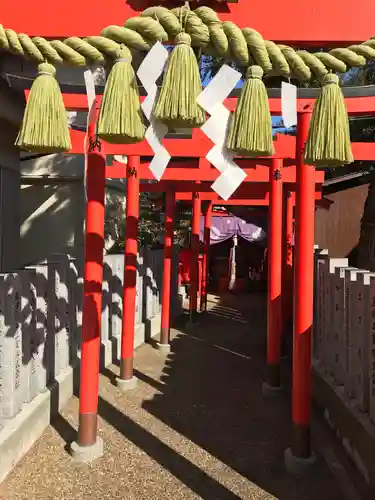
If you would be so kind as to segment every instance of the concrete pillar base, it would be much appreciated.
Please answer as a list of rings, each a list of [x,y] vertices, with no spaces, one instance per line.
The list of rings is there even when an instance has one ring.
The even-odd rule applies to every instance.
[[[298,457],[294,455],[291,448],[287,448],[284,453],[284,462],[287,470],[290,474],[297,475],[303,475],[309,473],[313,468],[316,461],[316,456],[312,453],[310,457],[304,458]]]
[[[161,354],[166,355],[167,355],[171,352],[171,348],[170,344],[166,344],[158,343],[157,346],[157,348]]]
[[[76,442],[71,443],[70,448],[70,453],[73,460],[79,463],[89,463],[103,456],[104,452],[104,448],[103,441],[100,437],[97,437],[96,443],[90,446],[82,446]]]
[[[116,384],[117,386],[121,392],[126,392],[135,389],[137,385],[138,381],[138,380],[134,375],[131,379],[127,379],[125,380],[118,377],[116,379]]]
[[[283,387],[281,386],[272,386],[270,385],[266,382],[262,382],[262,392],[263,396],[268,397],[273,397],[278,395],[282,393],[283,391]]]

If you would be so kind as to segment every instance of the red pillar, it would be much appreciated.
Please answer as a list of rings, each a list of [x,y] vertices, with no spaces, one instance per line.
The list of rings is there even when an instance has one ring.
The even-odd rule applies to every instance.
[[[294,206],[292,195],[289,191],[285,191],[284,196],[284,209],[283,216],[284,214],[283,235],[283,276],[282,292],[283,312],[283,332],[293,313],[293,226],[294,220],[293,216]]]
[[[202,273],[201,295],[201,299],[200,306],[201,311],[207,311],[207,290],[209,267],[209,260],[210,238],[212,219],[212,202],[208,201],[205,207],[204,216],[205,214],[204,223],[204,248],[203,252]]]
[[[190,317],[193,322],[196,318],[197,310],[198,280],[198,263],[200,244],[199,238],[200,228],[201,204],[201,200],[199,192],[193,192],[193,201],[192,220],[191,243],[191,272],[190,295]]]
[[[282,215],[283,195],[282,172],[283,160],[274,158],[272,161],[269,180],[270,188],[269,217],[268,260],[268,296],[267,305],[268,312],[267,335],[268,339],[267,348],[267,377],[265,389],[276,389],[280,388],[280,355],[281,343],[282,321],[281,287],[282,281]]]
[[[315,182],[314,177],[315,169],[312,165],[304,165],[304,148],[307,136],[312,111],[308,108],[298,114],[296,146],[297,181],[296,204],[295,263],[294,294],[294,330],[293,363],[292,412],[294,428],[293,444],[291,450],[287,450],[286,459],[287,467],[291,462],[293,470],[293,465],[312,461],[310,442],[310,429],[312,386],[311,360],[312,354],[313,298],[314,274],[314,226],[315,204]]]
[[[160,342],[158,348],[162,351],[166,353],[170,351],[170,347],[169,343],[170,337],[170,326],[171,304],[171,280],[173,244],[174,218],[176,198],[174,191],[168,190],[166,194],[165,232],[164,241],[164,254],[162,300],[161,325]]]
[[[127,175],[126,220],[125,235],[124,278],[123,312],[122,325],[121,354],[120,369],[120,376],[117,380],[118,387],[124,390],[130,389],[135,386],[136,380],[133,374],[134,344],[136,303],[137,259],[138,249],[139,196],[139,181],[138,172],[140,161],[140,156],[128,156]]]
[[[105,156],[100,153],[100,147],[95,138],[95,121],[88,127],[88,136],[90,143],[87,159],[86,184],[87,201],[86,210],[84,279],[84,289],[82,327],[79,416],[78,438],[77,443],[72,443],[71,450],[73,457],[80,461],[89,461],[101,455],[103,451],[103,445],[97,434],[97,420],[99,377],[100,337],[102,302],[102,289],[103,267],[105,192]]]

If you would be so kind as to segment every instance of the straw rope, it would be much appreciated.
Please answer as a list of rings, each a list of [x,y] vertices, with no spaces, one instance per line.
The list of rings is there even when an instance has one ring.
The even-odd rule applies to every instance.
[[[19,34],[10,29],[5,29],[0,24],[0,49],[29,59],[38,64],[45,61],[55,65],[66,64],[74,66],[89,66],[106,62],[106,58],[116,59],[120,52],[120,43],[132,50],[148,51],[156,41],[165,43],[175,38],[178,33],[185,31],[190,35],[192,46],[200,49],[203,53],[220,57],[244,67],[255,64],[261,67],[266,75],[292,77],[303,83],[308,82],[313,77],[320,79],[330,71],[341,73],[352,67],[363,67],[368,60],[375,60],[375,39],[371,39],[359,45],[354,45],[344,48],[336,48],[326,52],[311,53],[265,40],[256,30],[249,28],[241,28],[229,21],[221,22],[215,11],[208,7],[200,7],[191,12],[187,6],[170,10],[161,6],[148,8],[137,17],[129,18],[123,26],[109,26],[103,30],[99,36],[91,36],[84,39],[73,37],[63,40],[47,40],[41,37],[30,38],[27,34]]]

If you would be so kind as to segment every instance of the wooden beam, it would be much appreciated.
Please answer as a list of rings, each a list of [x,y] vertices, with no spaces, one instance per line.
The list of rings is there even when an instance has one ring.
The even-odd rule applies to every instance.
[[[184,193],[191,197],[194,190],[208,196],[206,199],[211,199],[210,196],[217,197],[219,200],[219,195],[213,191],[210,183],[202,182],[197,185],[194,181],[166,181],[162,180],[156,183],[141,183],[140,188],[141,192],[162,193],[166,192],[168,190],[172,190],[181,194]],[[246,198],[256,196],[262,196],[269,191],[269,182],[268,182],[250,183],[252,182],[244,183],[237,189],[233,195],[236,198]],[[284,183],[285,190],[293,193],[295,190],[295,183]],[[316,186],[316,192],[321,192],[322,185],[317,183]]]
[[[163,181],[191,181],[214,182],[221,173],[215,168],[206,169],[192,168],[176,168],[170,165],[166,170],[162,178]],[[244,181],[246,183],[250,182],[259,183],[268,183],[269,179],[269,170],[267,166],[258,165],[253,168],[243,168],[247,175]],[[114,162],[114,165],[106,167],[106,178],[125,178],[126,172],[126,168],[125,164]],[[283,183],[291,184],[295,183],[295,166],[283,169],[282,177]],[[148,163],[141,163],[139,172],[140,178],[144,180],[155,180]],[[315,175],[315,182],[322,185],[324,181],[324,171],[317,171]],[[157,186],[149,189],[152,190],[158,190]],[[242,164],[243,166],[247,165],[245,159]],[[174,165],[174,159],[171,164]]]
[[[375,96],[364,96],[354,97],[346,97],[345,102],[349,114],[354,115],[372,115],[375,111]],[[78,111],[88,111],[87,99],[85,94],[77,94],[63,93],[64,104],[67,110]],[[280,116],[282,113],[281,102],[281,98],[269,98],[270,112],[274,115]],[[297,111],[302,111],[308,107],[314,108],[315,98],[298,98],[297,103]],[[234,111],[237,101],[237,97],[229,97],[224,101],[224,105],[231,111]],[[102,95],[97,95],[97,106],[100,107]],[[145,96],[141,96],[142,102],[145,98]],[[26,94],[27,95],[29,91],[27,89]]]
[[[201,197],[202,201],[210,200],[215,205],[220,205],[224,206],[228,205],[239,206],[268,206],[269,202],[269,194],[270,193],[266,192],[262,195],[260,192],[258,196],[249,198],[232,198],[226,201],[220,199],[216,193],[201,193]],[[178,192],[176,196],[176,201],[191,201],[192,197],[191,193],[182,192]],[[321,191],[316,191],[315,196],[315,200],[322,200],[322,195]],[[295,193],[291,193],[293,204],[295,203]]]
[[[194,129],[192,133],[192,138],[186,139],[167,138],[162,141],[169,153],[173,157],[187,157],[191,158],[204,157],[213,146],[211,140],[199,129]],[[153,156],[154,152],[145,140],[135,144],[111,144],[101,140],[102,150],[105,154],[116,155],[128,155]],[[285,158],[294,158],[295,152],[295,137],[281,134],[277,134],[274,143],[276,153],[275,156]],[[70,133],[72,145],[71,154],[84,154],[84,142],[85,132],[80,130],[75,130],[71,129]],[[268,162],[271,158],[265,158]]]
[[[206,135],[199,129],[193,131],[193,135],[192,139],[164,139],[163,144],[166,148],[172,157],[189,158],[205,157],[208,152],[214,145]],[[149,144],[145,141],[135,144],[124,145],[116,144],[110,144],[102,141],[103,152],[108,155],[139,155],[145,157],[152,157],[154,153]],[[278,133],[275,137],[274,144],[276,153],[274,157],[279,157],[289,159],[294,159],[295,155],[295,137]],[[352,148],[355,161],[371,161],[375,160],[375,142],[352,142]],[[71,154],[84,154],[84,138],[85,134],[83,131],[71,130],[70,132],[72,144]],[[271,158],[258,158],[256,162],[265,164],[269,164]],[[256,161],[252,159],[252,164]],[[242,160],[238,159],[239,163]]]

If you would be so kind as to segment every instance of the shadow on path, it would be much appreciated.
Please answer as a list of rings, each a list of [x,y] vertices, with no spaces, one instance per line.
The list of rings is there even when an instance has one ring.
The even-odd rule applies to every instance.
[[[63,444],[76,439],[78,400],[73,398],[32,449],[11,474],[0,489],[0,500],[22,500],[29,498],[56,500],[74,499],[109,500],[120,498],[127,500],[164,500],[169,497],[174,500],[233,500],[237,498],[245,500],[343,500],[337,484],[323,460],[318,460],[316,468],[310,476],[298,479],[287,474],[283,461],[283,453],[290,440],[291,422],[288,402],[282,396],[271,400],[261,395],[261,383],[265,366],[265,299],[259,295],[239,297],[231,296],[210,303],[210,309],[199,326],[172,331],[172,353],[166,358],[148,344],[138,349],[135,361],[135,373],[139,380],[138,388],[123,395],[111,382],[120,367],[113,365],[103,371],[100,383],[99,412],[99,430],[105,444],[105,455],[89,466],[75,464],[64,450]]]
[[[312,477],[295,479],[286,473],[283,461],[283,452],[290,443],[291,431],[291,418],[288,404],[282,396],[272,399],[265,399],[261,392],[266,353],[265,318],[265,300],[261,294],[236,296],[230,295],[211,305],[199,326],[186,328],[184,332],[176,336],[172,343],[172,351],[165,364],[161,380],[165,384],[161,393],[142,405],[147,411],[249,480],[255,483],[281,500],[306,499],[316,500],[321,497],[330,500],[342,499],[334,479],[322,461],[319,461]]]

